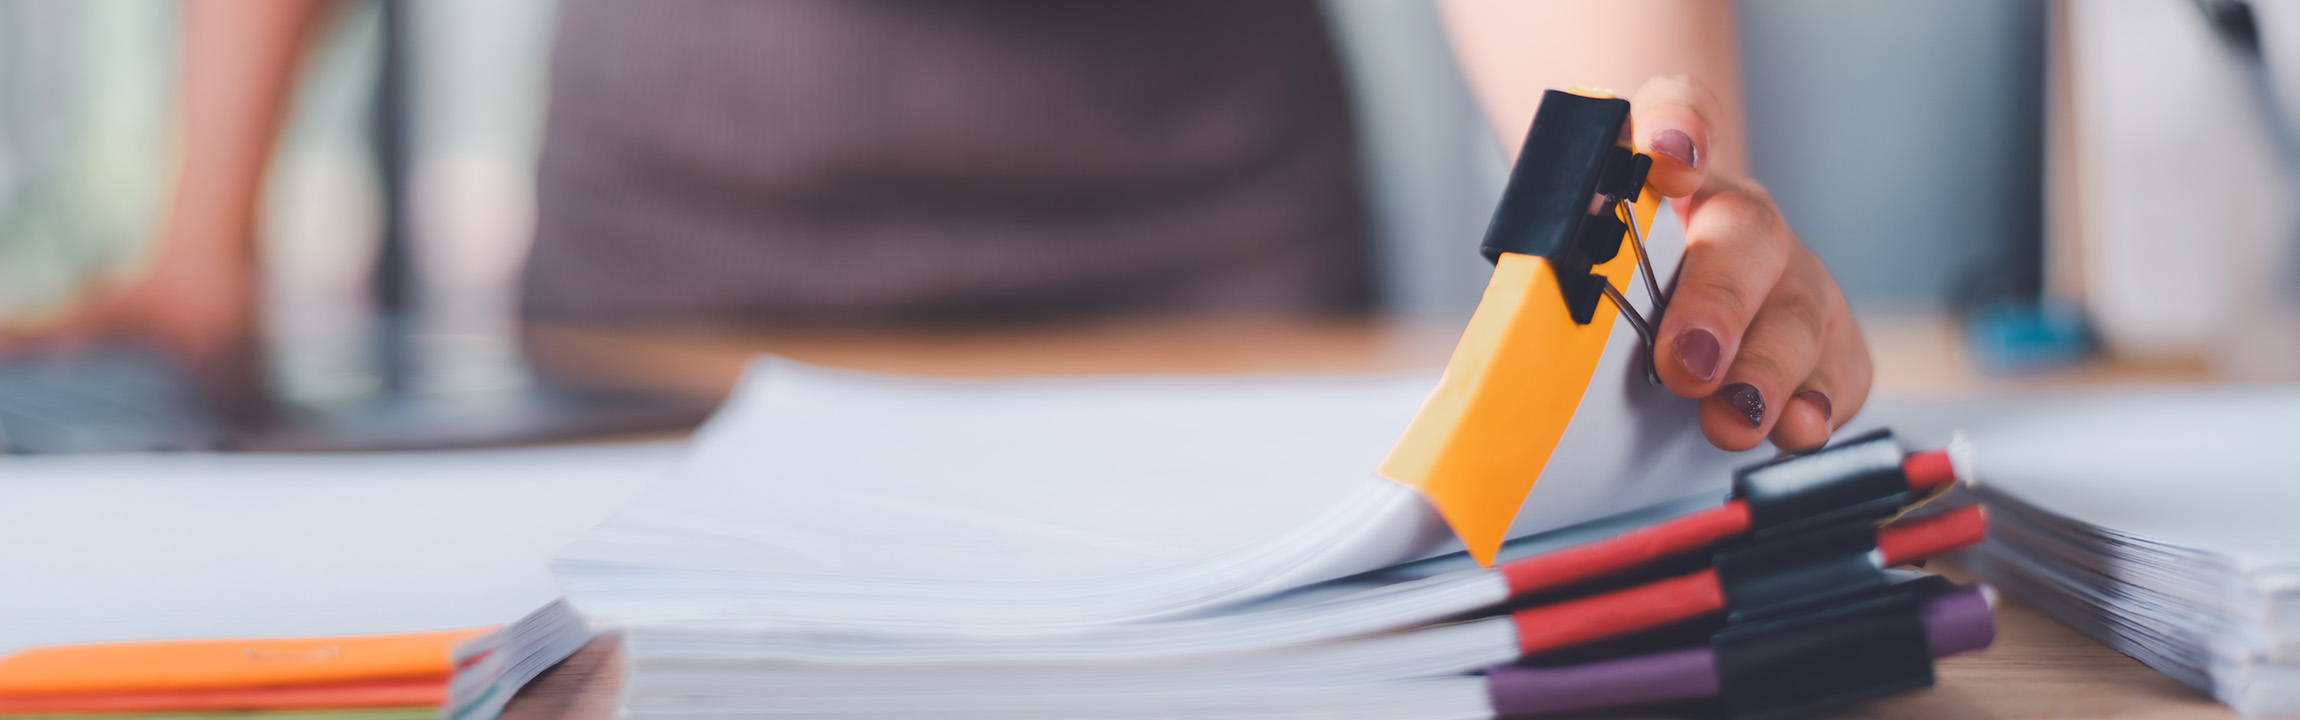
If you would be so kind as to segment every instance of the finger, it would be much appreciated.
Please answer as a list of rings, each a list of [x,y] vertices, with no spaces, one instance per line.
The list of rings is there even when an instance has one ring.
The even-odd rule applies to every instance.
[[[1835,334],[1824,344],[1821,364],[1812,378],[1793,395],[1771,437],[1776,447],[1798,452],[1808,452],[1824,446],[1838,429],[1854,418],[1865,403],[1873,370],[1864,341],[1856,330]]]
[[[1793,390],[1802,385],[1819,362],[1828,321],[1828,300],[1816,278],[1825,277],[1818,268],[1819,261],[1808,252],[1799,251],[1748,327],[1747,332],[1724,377],[1724,383],[1715,394],[1702,400],[1699,413],[1704,433],[1716,446],[1729,450],[1746,450],[1763,442],[1779,420]]]
[[[1794,452],[1810,451],[1826,444],[1835,431],[1856,415],[1866,399],[1873,371],[1865,342],[1832,279],[1827,278],[1823,269],[1823,296],[1830,301],[1819,360],[1811,376],[1795,389],[1786,401],[1770,438],[1777,448]]]
[[[1667,387],[1684,398],[1705,398],[1716,392],[1728,363],[1738,352],[1743,334],[1781,276],[1793,250],[1802,252],[1762,189],[1719,181],[1724,189],[1704,192],[1687,204],[1687,242],[1669,305],[1661,319],[1657,352],[1660,375]]]
[[[1651,78],[1632,97],[1632,138],[1637,151],[1653,156],[1654,162],[1646,180],[1663,197],[1683,197],[1691,195],[1702,188],[1708,164],[1714,118],[1722,117],[1720,101],[1710,90],[1687,75]]]

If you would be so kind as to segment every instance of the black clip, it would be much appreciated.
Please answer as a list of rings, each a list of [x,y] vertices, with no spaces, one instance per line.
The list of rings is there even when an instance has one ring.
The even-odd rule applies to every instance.
[[[1902,465],[1905,453],[1888,429],[1881,429],[1833,444],[1818,452],[1738,468],[1733,475],[1732,497],[1743,501],[1749,510],[1757,539],[1787,535],[1851,520],[1879,520],[1890,516],[1912,502],[1910,485]]]
[[[1605,297],[1620,309],[1646,346],[1646,378],[1657,386],[1661,381],[1652,361],[1657,328],[1668,301],[1654,273],[1634,209],[1653,159],[1621,144],[1630,113],[1630,102],[1616,98],[1596,98],[1552,90],[1544,95],[1480,249],[1485,258],[1496,263],[1503,252],[1545,257],[1556,275],[1568,311],[1577,324],[1591,323],[1599,297]],[[1616,258],[1626,232],[1652,300],[1653,317],[1641,315],[1609,280],[1593,273],[1592,268]]]
[[[1817,709],[1871,699],[1933,684],[1933,652],[1922,611],[1925,586],[1895,587],[1871,597],[1790,616],[1730,625],[1713,635],[1711,643],[1726,713],[1733,718],[1773,718],[1803,714]]]
[[[1888,586],[1888,576],[1870,556],[1876,549],[1876,525],[1857,521],[1792,537],[1743,545],[1715,553],[1714,562],[1719,585],[1725,597],[1728,622],[1737,623],[1768,618],[1873,593]]]

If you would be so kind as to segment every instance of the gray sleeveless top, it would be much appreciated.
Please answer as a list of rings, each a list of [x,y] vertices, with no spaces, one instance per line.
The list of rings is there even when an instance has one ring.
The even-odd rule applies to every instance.
[[[563,7],[538,186],[539,224],[524,291],[528,314],[545,320],[932,321],[1104,313],[1313,312],[1358,309],[1367,299],[1366,249],[1350,116],[1330,41],[1314,0],[777,0],[570,0]]]

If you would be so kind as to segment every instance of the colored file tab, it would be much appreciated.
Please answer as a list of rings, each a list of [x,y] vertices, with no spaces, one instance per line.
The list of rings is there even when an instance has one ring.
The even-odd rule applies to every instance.
[[[1516,517],[1572,421],[1609,342],[1619,309],[1600,301],[1589,324],[1576,323],[1564,303],[1558,277],[1547,258],[1503,252],[1482,299],[1451,358],[1439,384],[1377,471],[1383,477],[1418,489],[1432,503],[1479,563],[1490,566]],[[1638,263],[1634,253],[1623,252],[1591,269],[1618,288],[1631,288]],[[1647,189],[1633,206],[1639,227],[1651,227],[1658,199]]]
[[[487,629],[325,638],[177,641],[73,645],[32,648],[0,659],[0,699],[39,696],[208,691],[290,686],[374,683],[379,681],[444,679],[451,675],[450,653],[455,645],[487,633]]]
[[[321,709],[425,708],[431,711],[425,714],[436,718],[436,709],[446,702],[449,677],[353,683],[217,689],[32,695],[0,695],[0,716],[118,714],[172,712],[287,711]]]
[[[209,711],[150,713],[104,713],[104,720],[438,720],[440,711],[435,707],[409,707],[405,708],[297,710],[284,711],[262,710],[213,712]],[[98,720],[87,713],[54,713],[50,714],[8,715],[11,720]]]

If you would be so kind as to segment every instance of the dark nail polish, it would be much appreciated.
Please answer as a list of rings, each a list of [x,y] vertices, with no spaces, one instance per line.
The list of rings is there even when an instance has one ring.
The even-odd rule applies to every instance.
[[[1833,405],[1827,395],[1817,390],[1807,390],[1798,393],[1797,397],[1804,398],[1816,405],[1823,414],[1823,419],[1827,420],[1833,417]]]
[[[1700,169],[1699,151],[1686,133],[1680,130],[1668,129],[1656,133],[1652,142],[1653,151],[1681,162],[1689,168]]]
[[[1723,388],[1720,394],[1727,404],[1744,415],[1753,427],[1761,427],[1765,412],[1765,402],[1760,390],[1747,383],[1734,383]]]
[[[1673,350],[1684,371],[1703,382],[1713,379],[1717,374],[1721,351],[1720,344],[1714,335],[1706,330],[1695,328],[1681,332],[1673,344]]]

